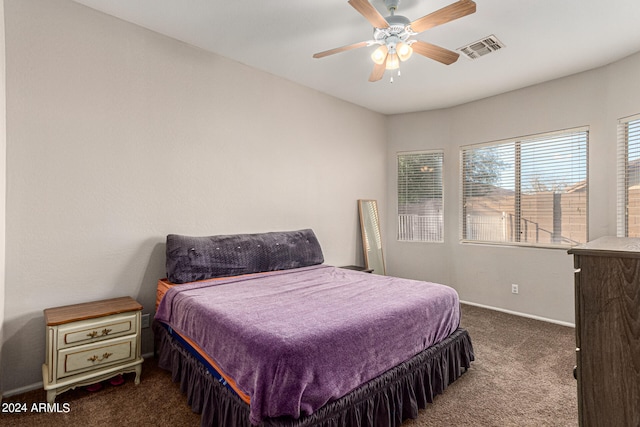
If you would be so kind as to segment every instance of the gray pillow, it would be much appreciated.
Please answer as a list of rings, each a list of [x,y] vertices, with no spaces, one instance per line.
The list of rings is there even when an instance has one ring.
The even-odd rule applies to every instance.
[[[170,282],[178,284],[219,277],[235,276],[243,274],[290,269],[320,264],[324,262],[322,251],[314,232],[310,229],[295,231],[252,234],[223,235],[204,237],[194,237],[171,234],[167,236],[166,255],[167,278]]]

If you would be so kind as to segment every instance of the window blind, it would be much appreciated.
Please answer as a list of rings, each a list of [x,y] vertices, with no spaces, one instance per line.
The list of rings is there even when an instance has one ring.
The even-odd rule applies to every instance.
[[[640,114],[618,120],[617,138],[618,142],[618,168],[617,172],[618,182],[617,211],[618,215],[617,233],[618,237],[640,237]]]
[[[402,241],[437,242],[443,242],[443,159],[444,155],[442,151],[423,151],[415,152],[397,153],[397,159],[398,185],[397,189],[398,205],[398,219],[397,240]]]
[[[588,128],[576,128],[477,145],[462,147],[460,158],[461,164],[460,237],[462,241],[512,244],[538,246],[570,246],[587,241],[587,209],[588,205],[587,156]]]

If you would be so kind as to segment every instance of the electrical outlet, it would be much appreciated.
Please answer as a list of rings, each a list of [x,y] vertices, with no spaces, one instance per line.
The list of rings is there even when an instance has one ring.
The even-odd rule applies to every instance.
[[[150,314],[148,313],[144,314],[142,314],[141,319],[141,328],[149,328],[150,324]]]
[[[511,290],[513,294],[518,294],[519,292],[518,285],[516,284],[512,284],[511,286]]]

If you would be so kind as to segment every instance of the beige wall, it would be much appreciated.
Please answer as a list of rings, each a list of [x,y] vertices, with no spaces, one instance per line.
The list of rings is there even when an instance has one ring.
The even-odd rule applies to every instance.
[[[462,300],[562,322],[574,323],[573,261],[565,250],[522,248],[459,243],[459,151],[461,146],[587,125],[590,129],[589,154],[589,239],[616,234],[616,122],[618,118],[640,112],[640,86],[636,84],[640,66],[640,53],[605,67],[444,110],[392,116],[388,120],[388,157],[387,161],[388,189],[387,264],[389,273],[419,279],[440,281],[456,288]],[[419,149],[445,149],[445,244],[434,244],[397,242],[395,238],[396,188],[396,152]],[[511,284],[519,284],[519,295],[511,295]]]
[[[6,232],[5,219],[6,197],[6,104],[5,81],[5,41],[4,18],[4,2],[0,0],[0,343],[3,343],[3,333],[4,329],[3,324],[5,305],[5,242]],[[3,376],[0,370],[0,392],[3,388]],[[0,350],[0,368],[2,365],[2,354]]]
[[[356,199],[378,199],[385,206],[385,122],[383,116],[137,27],[66,0],[6,0],[7,112],[7,237],[4,332],[2,374],[4,391],[29,387],[42,380],[40,367],[44,360],[43,308],[125,295],[139,299],[147,313],[154,309],[156,281],[164,275],[164,241],[167,233],[198,235],[257,232],[311,228],[318,234],[327,263],[341,265],[361,261]],[[143,352],[152,351],[150,330],[145,330]]]

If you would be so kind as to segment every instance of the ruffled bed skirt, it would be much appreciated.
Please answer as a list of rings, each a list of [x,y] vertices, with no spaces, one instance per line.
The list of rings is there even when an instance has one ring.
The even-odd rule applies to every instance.
[[[418,410],[422,409],[469,368],[474,356],[471,340],[466,330],[460,328],[447,338],[337,400],[329,403],[311,415],[295,419],[288,417],[263,420],[262,427],[397,427],[405,420],[418,417]],[[209,427],[252,427],[249,418],[249,406],[212,376],[206,367],[175,340],[164,327],[154,322],[154,328],[158,366],[171,372],[173,381],[179,383],[181,391],[186,394],[189,404],[194,412],[202,414],[201,425]]]

